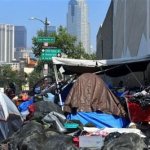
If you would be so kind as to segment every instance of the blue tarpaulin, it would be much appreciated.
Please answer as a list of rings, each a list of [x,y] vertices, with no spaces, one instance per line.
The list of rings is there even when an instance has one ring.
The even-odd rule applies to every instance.
[[[24,102],[23,102],[18,106],[18,110],[21,112],[28,110],[28,108],[32,103],[33,105],[33,99],[29,100],[28,100]]]
[[[123,128],[127,126],[130,122],[127,118],[124,118],[116,116],[113,115],[100,112],[78,112],[74,115],[75,114],[69,114],[67,117],[67,119],[72,120],[78,120],[84,125],[89,124],[87,123],[91,123],[96,126],[94,127],[101,128],[107,127],[112,128]]]

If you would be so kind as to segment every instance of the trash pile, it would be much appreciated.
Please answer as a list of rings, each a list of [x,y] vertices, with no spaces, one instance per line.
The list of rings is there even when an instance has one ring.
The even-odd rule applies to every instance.
[[[16,150],[22,150],[26,149],[35,150],[52,150],[56,149],[61,150],[85,150],[95,149],[100,150],[109,150],[111,149],[122,150],[126,149],[131,150],[145,150],[149,148],[150,129],[149,120],[150,109],[148,103],[141,103],[141,99],[145,99],[147,102],[149,97],[149,90],[147,89],[138,93],[130,94],[129,92],[124,95],[124,99],[117,97],[113,91],[108,88],[101,78],[94,74],[87,73],[78,77],[71,87],[68,84],[63,90],[59,90],[62,96],[68,90],[68,86],[71,88],[70,89],[66,97],[61,101],[65,104],[62,106],[57,105],[54,99],[44,98],[45,93],[41,95],[36,95],[38,94],[31,95],[27,92],[23,92],[16,98],[12,100],[20,112],[20,115],[23,120],[20,127],[10,135],[1,139],[1,149]],[[145,98],[143,98],[144,94],[145,92]],[[54,98],[57,98],[56,94]]]

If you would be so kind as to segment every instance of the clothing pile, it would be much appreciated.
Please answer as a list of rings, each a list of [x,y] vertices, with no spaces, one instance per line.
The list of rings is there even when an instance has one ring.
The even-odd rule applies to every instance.
[[[130,119],[131,121],[136,123],[137,122],[149,122],[150,120],[150,93],[148,89],[150,88],[147,88],[140,92],[138,92],[134,94],[127,99],[127,103]]]

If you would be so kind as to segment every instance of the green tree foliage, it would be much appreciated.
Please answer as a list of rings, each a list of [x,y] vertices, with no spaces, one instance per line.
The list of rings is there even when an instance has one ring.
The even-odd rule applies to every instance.
[[[42,74],[40,74],[38,70],[35,69],[30,75],[28,78],[30,89],[33,88],[33,87],[40,78],[42,78]],[[39,66],[40,66],[40,65],[39,64]]]
[[[36,39],[38,37],[33,37],[32,42],[34,46],[32,48],[33,52],[35,55],[35,56],[39,57],[43,48],[42,49],[43,44],[42,43],[38,43]],[[37,32],[37,36],[42,36],[40,37],[44,36],[44,32],[41,30]]]
[[[85,53],[85,51],[83,47],[82,43],[78,43],[77,45],[77,41],[76,37],[72,36],[73,35],[68,34],[66,28],[65,28],[61,26],[58,29],[57,33],[54,33],[48,34],[48,37],[55,37],[56,40],[54,44],[51,44],[48,46],[60,48],[65,55],[67,55],[68,58],[83,59],[96,59],[95,54],[90,55],[90,54]],[[35,55],[35,56],[39,57],[43,48],[42,49],[43,45],[43,44],[37,42],[36,39],[38,37],[33,37],[33,52]],[[37,32],[37,36],[41,36],[41,37],[45,35],[44,31],[41,30]],[[41,61],[44,63],[46,62]]]
[[[76,37],[69,34],[67,32],[66,28],[65,28],[62,26],[60,26],[57,31],[55,34],[55,32],[47,35],[47,37],[54,37],[55,39],[55,43],[51,44],[49,44],[49,47],[56,48],[58,48],[62,50],[62,55],[66,55],[68,57],[66,58],[83,59],[94,59],[96,58],[95,54],[90,55],[90,54],[85,53],[85,51],[83,47],[82,43],[78,43],[77,45],[77,41]],[[35,83],[35,82],[39,76],[37,75],[42,74],[43,74],[43,68],[45,63],[47,63],[49,66],[49,74],[53,76],[53,70],[52,61],[44,61],[39,59],[38,61],[38,65],[35,67],[34,72],[30,75],[29,79],[30,85],[36,84]],[[43,47],[43,43],[39,43],[36,41],[37,37],[45,37],[45,33],[43,30],[39,30],[41,31],[38,31],[36,37],[33,37],[32,41],[33,45],[32,50],[36,57],[39,58],[41,54]]]
[[[5,89],[7,88],[9,83],[15,83],[17,85],[18,89],[22,90],[21,89],[21,85],[26,82],[27,75],[22,71],[20,71],[12,70],[10,65],[2,65],[4,66],[0,66],[0,86],[5,88]]]

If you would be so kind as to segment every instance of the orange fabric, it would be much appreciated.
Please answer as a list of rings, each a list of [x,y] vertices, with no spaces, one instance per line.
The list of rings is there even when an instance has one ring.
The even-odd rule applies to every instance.
[[[28,94],[26,93],[22,93],[21,95],[21,99],[24,101],[28,100],[29,98]]]

